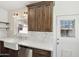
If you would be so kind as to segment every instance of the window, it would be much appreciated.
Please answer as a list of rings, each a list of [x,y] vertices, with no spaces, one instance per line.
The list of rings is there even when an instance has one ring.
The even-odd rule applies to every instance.
[[[75,23],[75,20],[61,20],[60,23],[61,27],[60,31],[61,29],[61,36],[64,37],[74,37],[75,35],[75,25],[74,27]]]

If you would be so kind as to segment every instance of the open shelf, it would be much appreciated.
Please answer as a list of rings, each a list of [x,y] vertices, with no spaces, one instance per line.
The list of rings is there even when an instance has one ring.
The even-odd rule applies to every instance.
[[[9,22],[0,21],[0,23],[5,24],[6,24],[3,28],[1,25],[0,29],[6,29],[6,30],[10,28],[8,26]]]
[[[9,24],[9,22],[0,21],[0,23]]]

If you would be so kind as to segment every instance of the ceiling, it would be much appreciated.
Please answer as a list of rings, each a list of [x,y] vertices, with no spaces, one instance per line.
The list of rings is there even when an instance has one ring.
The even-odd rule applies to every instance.
[[[0,1],[0,8],[3,8],[7,10],[15,10],[20,9],[26,7],[24,6],[32,3],[40,2],[38,1]]]

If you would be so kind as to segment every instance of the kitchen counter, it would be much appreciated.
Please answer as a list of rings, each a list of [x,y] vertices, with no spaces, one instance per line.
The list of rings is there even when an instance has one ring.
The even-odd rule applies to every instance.
[[[25,39],[27,40],[22,39],[18,39],[8,38],[0,38],[0,41],[13,43],[24,46],[29,47],[41,49],[46,50],[53,51],[53,44],[52,46],[50,42],[48,42],[42,41],[44,42],[31,40]]]
[[[34,41],[30,40],[32,41],[28,40],[24,40],[20,42],[17,43],[20,45],[27,46],[28,47],[37,48],[45,50],[53,51],[53,47],[50,43],[38,41]]]

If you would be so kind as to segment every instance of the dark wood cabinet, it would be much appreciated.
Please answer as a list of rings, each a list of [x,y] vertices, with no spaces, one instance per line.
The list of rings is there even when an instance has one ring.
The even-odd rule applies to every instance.
[[[51,51],[42,50],[38,49],[33,49],[33,51],[32,56],[35,57],[51,57]]]
[[[46,2],[41,2],[29,5],[28,6],[28,30],[31,31],[38,31],[47,32],[51,32],[52,30],[52,25],[53,27],[52,22],[52,16],[53,6],[53,2],[51,0],[50,2],[48,1]]]
[[[27,46],[20,45],[21,49],[20,47],[19,56],[20,57],[28,57],[29,51],[30,48],[32,51],[32,57],[51,57],[51,51],[39,49],[31,47],[27,47]]]
[[[17,57],[18,55],[18,50],[14,50],[7,48],[4,47],[4,42],[2,41],[0,41],[0,57]]]
[[[52,31],[52,20],[51,15],[53,14],[51,14],[53,10],[51,10],[51,4],[48,4],[44,5],[43,9],[44,7],[43,11],[44,9],[43,14],[44,14],[43,18],[44,22],[43,20],[44,27],[43,25],[45,31]]]
[[[3,47],[3,49],[1,53],[1,55],[2,53],[4,57],[18,57],[18,50],[14,50],[7,48]]]
[[[0,43],[0,54],[1,52],[1,41]]]
[[[29,8],[30,13],[29,11],[29,14],[28,19],[29,17],[28,23],[29,27],[28,25],[28,30],[30,31],[34,31],[35,27],[35,9],[36,8],[33,7]]]
[[[4,42],[0,41],[0,55],[3,49],[3,43]]]
[[[14,50],[10,49],[9,50],[10,57],[18,57],[18,50]]]
[[[51,51],[48,51],[34,48],[22,46],[20,46],[19,50],[14,50],[7,48],[4,47],[4,42],[0,41],[0,54],[3,54],[1,55],[0,56],[1,57],[28,57],[29,53],[29,49],[32,49],[33,53],[32,51],[32,57],[51,57]]]

